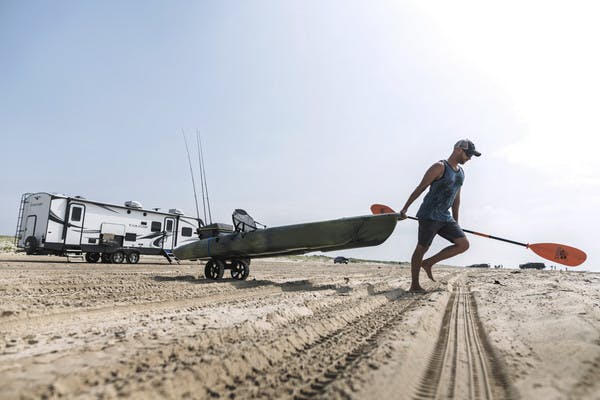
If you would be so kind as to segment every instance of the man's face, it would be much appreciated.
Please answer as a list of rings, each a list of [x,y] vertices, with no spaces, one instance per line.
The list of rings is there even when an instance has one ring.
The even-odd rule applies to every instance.
[[[460,164],[464,164],[471,159],[472,156],[467,150],[461,149],[461,157],[459,161]]]

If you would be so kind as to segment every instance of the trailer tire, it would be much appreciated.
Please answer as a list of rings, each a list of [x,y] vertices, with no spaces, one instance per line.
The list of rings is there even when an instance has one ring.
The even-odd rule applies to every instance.
[[[96,252],[87,252],[85,255],[85,260],[89,263],[94,263],[98,262],[100,258],[100,254]]]
[[[24,248],[27,255],[31,255],[35,253],[38,247],[38,243],[36,238],[34,236],[30,236],[28,237],[27,237],[24,243]]]
[[[112,262],[111,258],[111,254],[107,253],[102,253],[101,256],[101,262],[104,263],[110,263]]]
[[[123,262],[125,259],[125,253],[121,251],[117,251],[111,254],[111,259],[112,263],[118,264],[123,263]]]
[[[127,262],[131,264],[136,264],[139,262],[140,258],[140,254],[137,252],[132,252],[128,254],[127,255]]]
[[[243,260],[235,260],[233,266],[232,264],[231,273],[232,278],[239,280],[245,280],[248,278],[250,270],[249,265],[249,261]]]
[[[222,261],[218,260],[209,260],[205,266],[205,278],[213,280],[218,280],[222,278],[224,273],[224,265]]]

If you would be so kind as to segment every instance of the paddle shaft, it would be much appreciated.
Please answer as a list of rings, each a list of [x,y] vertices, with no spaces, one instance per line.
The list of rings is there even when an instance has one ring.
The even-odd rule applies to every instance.
[[[461,229],[465,232],[483,237],[497,240],[517,245],[523,246],[529,248],[529,245],[524,243],[519,242],[503,238],[478,232],[466,229]],[[409,216],[406,217],[409,219],[416,220],[418,221],[419,219],[415,217]]]

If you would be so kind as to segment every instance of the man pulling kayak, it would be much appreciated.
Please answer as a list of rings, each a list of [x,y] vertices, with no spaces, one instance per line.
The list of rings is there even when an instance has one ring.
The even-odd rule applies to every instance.
[[[432,165],[426,172],[420,183],[411,194],[400,212],[400,219],[406,219],[408,208],[428,187],[430,188],[423,201],[416,215],[419,220],[418,242],[411,259],[411,292],[425,292],[419,282],[420,269],[423,268],[431,280],[435,281],[432,274],[432,266],[439,262],[464,252],[469,248],[469,242],[458,223],[460,202],[460,193],[464,178],[464,171],[460,165],[464,165],[473,155],[478,157],[482,154],[477,151],[472,141],[465,139],[456,143],[451,154],[447,160],[441,160]],[[423,259],[436,235],[438,235],[453,243],[427,259]]]

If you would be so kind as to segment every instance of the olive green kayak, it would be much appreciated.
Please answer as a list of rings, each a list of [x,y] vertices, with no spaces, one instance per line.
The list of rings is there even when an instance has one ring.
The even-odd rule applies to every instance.
[[[381,245],[392,233],[398,218],[393,214],[382,214],[353,217],[261,229],[248,232],[234,232],[201,239],[174,249],[173,254],[179,259],[202,259],[253,258],[283,255],[301,254],[317,251],[329,251]]]

